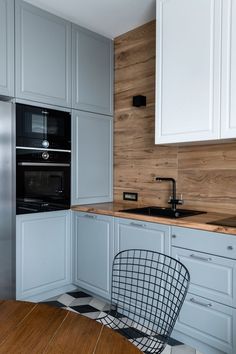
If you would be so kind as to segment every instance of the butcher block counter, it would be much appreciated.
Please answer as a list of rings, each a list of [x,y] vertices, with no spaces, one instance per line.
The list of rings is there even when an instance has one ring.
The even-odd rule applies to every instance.
[[[144,205],[137,205],[126,203],[120,203],[112,202],[110,203],[91,204],[83,205],[76,205],[72,206],[72,210],[111,216],[124,218],[136,220],[141,220],[149,222],[155,222],[161,224],[172,225],[193,228],[208,231],[223,233],[227,234],[236,235],[236,227],[231,227],[218,225],[208,224],[209,223],[228,218],[235,216],[236,219],[236,212],[235,215],[230,214],[216,213],[212,212],[181,218],[175,218],[177,219],[163,217],[149,216],[123,212],[120,210],[128,209],[146,206]]]

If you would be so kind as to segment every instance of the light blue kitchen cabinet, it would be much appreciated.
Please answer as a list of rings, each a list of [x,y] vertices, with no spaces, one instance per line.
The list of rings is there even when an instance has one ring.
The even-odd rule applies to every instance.
[[[224,353],[231,354],[236,354],[236,240],[235,236],[216,233],[194,229],[172,226],[171,230],[172,238],[172,256],[182,262],[188,269],[190,273],[190,285],[189,292],[178,319],[173,333],[173,337],[193,347],[206,354],[220,354]]]
[[[39,295],[39,294],[61,288],[72,283],[71,258],[71,210],[59,211],[33,214],[17,215],[16,220],[16,297],[20,300],[26,300]]]
[[[103,115],[73,110],[72,115],[72,188],[71,199],[72,205],[105,202],[112,201],[112,185],[113,155],[112,151],[113,129],[113,121],[111,117]]]
[[[0,95],[7,96],[14,96],[14,0],[0,0]]]
[[[73,24],[72,27],[72,107],[76,109],[97,113],[108,115],[112,115],[113,113],[113,41],[107,38],[83,28]]]
[[[115,222],[115,254],[123,250],[128,249],[136,248],[137,249],[143,249],[155,251],[169,255],[170,253],[170,227],[166,225],[128,219],[117,218]]]
[[[74,230],[73,234],[74,254],[74,269],[73,282],[80,287],[104,298],[110,299],[111,273],[111,268],[114,255],[114,222],[113,217],[80,212],[74,212],[73,218]]]
[[[54,15],[33,6],[28,3],[21,0],[16,0],[15,9],[15,28],[16,50],[16,98],[25,99],[43,103],[57,105],[67,107],[71,107],[71,23]]]

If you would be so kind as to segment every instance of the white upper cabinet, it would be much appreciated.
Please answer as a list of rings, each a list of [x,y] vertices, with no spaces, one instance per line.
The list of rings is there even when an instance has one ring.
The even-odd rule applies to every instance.
[[[221,108],[222,106],[221,133],[222,138],[236,138],[236,70],[236,0],[223,0],[223,23],[222,30],[223,28],[222,39],[222,88],[221,93],[222,103]]]
[[[221,0],[157,0],[157,38],[156,97],[156,133],[155,140],[156,144],[211,140],[220,139],[220,82],[221,72],[220,68],[221,62]],[[233,75],[236,79],[236,70]],[[236,104],[232,109],[236,110]]]
[[[15,9],[16,15],[15,19],[16,39],[16,97],[44,103],[67,107],[71,107],[71,23],[65,20],[31,5],[21,0],[17,0]]]

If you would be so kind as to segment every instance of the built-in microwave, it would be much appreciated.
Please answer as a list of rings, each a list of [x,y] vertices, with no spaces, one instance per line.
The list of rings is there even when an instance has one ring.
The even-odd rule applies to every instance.
[[[54,149],[70,151],[71,149],[71,116],[69,112],[67,112],[51,109],[43,108],[17,103],[16,106],[16,145],[19,147],[23,147],[47,149]]]

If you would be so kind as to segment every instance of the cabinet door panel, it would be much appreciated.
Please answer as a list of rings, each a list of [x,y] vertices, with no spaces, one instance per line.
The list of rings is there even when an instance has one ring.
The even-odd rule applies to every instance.
[[[64,20],[28,4],[23,1],[17,0],[16,3],[16,97],[40,102],[68,107],[71,105],[71,24]]]
[[[10,0],[0,0],[0,95],[10,96],[14,96],[14,1]]]
[[[187,296],[175,327],[175,331],[180,331],[187,334],[192,337],[216,349],[229,354],[234,354],[236,335],[236,309],[218,304],[213,301],[209,301],[201,297],[196,296],[189,293]]]
[[[186,266],[190,273],[191,282],[190,291],[195,294],[231,306],[236,306],[236,261],[215,256],[184,249],[172,247],[172,257],[176,258]]]
[[[108,298],[110,298],[110,287],[111,265],[113,258],[114,251],[113,250],[113,217],[100,216],[92,214],[74,213],[75,227],[75,275],[75,283],[85,289],[89,290],[98,295]]]
[[[221,37],[220,32],[220,0],[215,0],[158,0],[157,5],[157,70],[156,127],[156,143],[168,143],[215,139],[219,137],[220,112],[220,74],[219,70]]]
[[[222,60],[222,100],[221,131],[221,138],[236,138],[236,102],[235,98],[236,88],[236,68],[235,64],[236,60],[236,0],[224,0],[223,3],[223,37]]]
[[[142,249],[151,250],[159,252],[168,254],[168,245],[169,227],[164,225],[160,225],[151,223],[140,222],[135,220],[117,219],[115,225],[116,239],[115,237],[116,245],[116,252],[122,251],[122,250],[135,248],[138,249]]]
[[[75,25],[72,26],[72,48],[73,52],[72,56],[73,84],[73,96],[72,107],[78,109],[103,114],[112,115],[113,111],[113,42],[109,39]]]
[[[70,254],[71,250],[70,221],[70,211],[61,212],[55,212],[21,215],[17,215],[16,236],[16,289],[17,299],[26,299],[32,296],[37,295],[42,292],[52,290],[71,283],[71,268],[70,264],[71,260]]]
[[[72,147],[72,204],[80,204],[104,202],[108,202],[112,200],[112,170],[113,166],[112,161],[112,118],[107,116],[99,115],[83,112],[73,111],[72,122],[73,127],[72,134]]]

